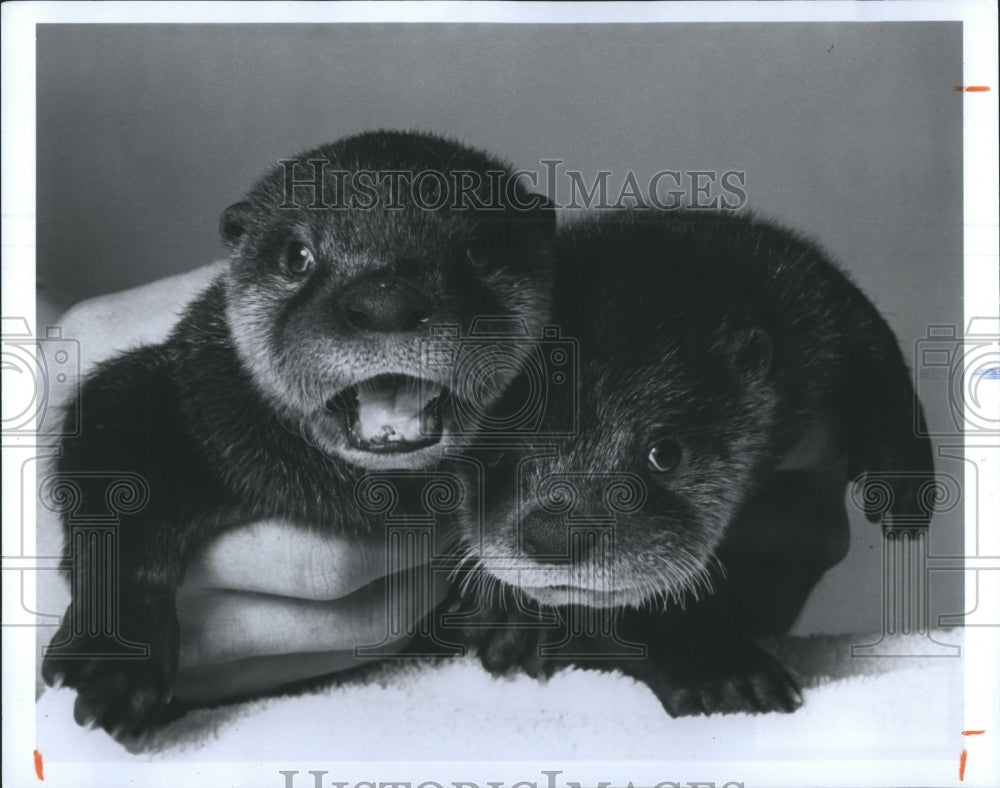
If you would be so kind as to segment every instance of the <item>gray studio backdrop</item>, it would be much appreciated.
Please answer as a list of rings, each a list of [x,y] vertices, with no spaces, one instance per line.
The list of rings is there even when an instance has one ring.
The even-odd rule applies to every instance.
[[[744,170],[749,208],[790,225],[822,243],[882,309],[909,356],[928,324],[962,322],[962,93],[961,24],[955,23],[715,25],[151,25],[40,25],[37,37],[37,253],[39,326],[51,323],[72,303],[190,269],[224,256],[216,231],[218,214],[276,160],[348,134],[380,127],[437,131],[489,149],[520,167],[543,172],[542,159],[560,159],[589,179],[609,169],[616,184],[631,170],[643,181],[659,170]],[[878,631],[881,625],[881,550],[877,528],[856,517],[851,554],[819,587],[799,624],[799,632]],[[931,573],[933,615],[963,610],[961,572]],[[931,549],[941,555],[961,552],[961,517],[937,519]],[[929,392],[926,405],[932,425],[944,430],[951,416],[941,386]],[[954,459],[941,469],[959,476],[962,463]]]

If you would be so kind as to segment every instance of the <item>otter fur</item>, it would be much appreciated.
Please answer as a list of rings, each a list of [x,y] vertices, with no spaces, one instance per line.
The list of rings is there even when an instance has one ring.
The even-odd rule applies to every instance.
[[[312,150],[272,169],[253,186],[246,199],[225,210],[220,231],[231,252],[230,268],[189,306],[164,343],[136,348],[105,362],[83,381],[75,409],[83,415],[81,433],[63,440],[54,478],[74,487],[75,515],[105,512],[107,483],[97,472],[142,477],[149,493],[144,508],[124,507],[116,530],[118,619],[84,627],[90,594],[110,592],[94,574],[97,547],[86,541],[72,556],[73,600],[43,660],[43,679],[77,689],[75,717],[82,724],[94,722],[120,738],[143,734],[162,718],[177,671],[179,638],[174,594],[195,551],[220,531],[263,518],[281,518],[307,527],[363,532],[383,527],[382,519],[358,508],[353,491],[359,478],[370,469],[418,469],[435,465],[454,438],[453,405],[467,395],[460,383],[423,365],[420,348],[432,324],[468,326],[477,315],[503,316],[533,324],[546,321],[550,310],[554,214],[543,199],[525,191],[508,166],[486,154],[428,133],[370,132]],[[480,403],[499,398],[514,374],[493,376],[474,393]],[[149,658],[115,659],[123,643],[148,646]],[[73,544],[73,517],[64,516],[67,546]],[[405,188],[400,172],[413,177]]]
[[[466,517],[465,537],[474,567],[466,586],[481,589],[476,624],[466,629],[487,668],[498,673],[522,669],[545,675],[566,662],[624,671],[649,683],[670,714],[792,710],[802,702],[795,680],[751,635],[786,632],[821,573],[845,555],[848,533],[843,488],[861,473],[891,473],[890,519],[922,511],[919,491],[933,480],[933,459],[918,402],[896,338],[873,304],[815,245],[768,221],[731,213],[617,211],[572,222],[556,235],[555,319],[565,336],[577,339],[580,375],[575,394],[547,404],[552,419],[576,422],[576,432],[553,443],[539,442],[499,457],[480,497],[488,518]],[[769,536],[768,507],[789,490],[786,469],[805,451],[824,420],[839,439],[842,474],[821,490],[801,489],[822,496],[823,521],[801,523],[801,534],[786,543]],[[572,631],[595,610],[607,611],[609,630]],[[645,657],[631,655],[628,644],[643,644]]]

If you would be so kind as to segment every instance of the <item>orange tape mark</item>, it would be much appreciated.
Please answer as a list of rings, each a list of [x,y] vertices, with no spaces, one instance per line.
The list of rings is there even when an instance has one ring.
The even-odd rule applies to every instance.
[[[985,85],[973,85],[965,87],[960,85],[953,88],[956,92],[989,92],[992,87]]]
[[[34,767],[36,775],[39,780],[44,781],[43,766],[43,760],[42,755],[37,749],[33,751]]]
[[[964,782],[964,776],[968,754],[966,749],[963,749],[960,756],[959,771],[959,780]],[[960,733],[964,736],[981,735],[985,733],[985,730],[965,730]]]

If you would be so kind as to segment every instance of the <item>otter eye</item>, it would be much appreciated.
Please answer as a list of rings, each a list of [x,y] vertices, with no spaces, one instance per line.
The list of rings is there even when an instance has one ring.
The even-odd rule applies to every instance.
[[[683,449],[677,441],[671,440],[663,440],[652,446],[648,456],[648,462],[652,470],[658,473],[669,473],[675,471],[680,464],[683,454]]]
[[[290,272],[297,275],[302,275],[307,273],[311,270],[315,263],[315,259],[311,250],[304,244],[294,241],[288,244],[285,254],[285,265]]]

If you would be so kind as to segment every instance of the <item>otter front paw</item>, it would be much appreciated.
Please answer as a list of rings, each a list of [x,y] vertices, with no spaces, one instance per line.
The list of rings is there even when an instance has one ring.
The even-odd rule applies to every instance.
[[[122,627],[130,644],[148,645],[147,656],[135,656],[133,648],[124,649],[120,640],[108,635],[73,635],[71,625],[75,611],[70,606],[42,664],[42,677],[49,686],[65,685],[78,690],[73,712],[76,722],[84,727],[95,723],[118,740],[140,737],[153,728],[160,719],[172,694],[177,668],[179,641],[179,627],[173,610],[152,606],[131,609]]]
[[[542,656],[542,646],[559,640],[558,635],[563,629],[561,620],[552,612],[542,614],[519,607],[505,610],[494,608],[481,611],[473,625],[465,627],[464,634],[465,641],[475,649],[484,668],[493,675],[507,675],[518,672],[523,672],[534,678],[550,677],[556,668],[555,662]]]
[[[796,681],[779,660],[747,641],[739,644],[720,644],[721,653],[686,655],[688,659],[671,658],[667,664],[647,663],[636,677],[641,678],[649,685],[667,712],[673,717],[732,713],[793,712],[803,704],[803,698]]]

